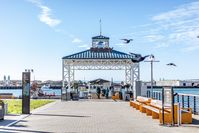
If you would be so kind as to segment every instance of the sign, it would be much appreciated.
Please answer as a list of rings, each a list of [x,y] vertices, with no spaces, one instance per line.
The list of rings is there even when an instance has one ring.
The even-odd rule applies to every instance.
[[[171,106],[172,102],[172,94],[171,87],[164,87],[164,102],[165,106]]]
[[[174,100],[173,89],[170,85],[170,87],[164,87],[163,89],[162,98],[163,96],[162,103],[162,116],[163,126],[164,124],[164,115],[165,111],[164,113],[164,107],[167,107],[165,106],[170,107],[171,107],[171,114],[172,118],[171,125],[174,126],[174,118],[175,120],[174,115],[175,117],[174,112],[175,114],[174,109]]]
[[[22,114],[30,114],[30,72],[23,72],[22,75]]]

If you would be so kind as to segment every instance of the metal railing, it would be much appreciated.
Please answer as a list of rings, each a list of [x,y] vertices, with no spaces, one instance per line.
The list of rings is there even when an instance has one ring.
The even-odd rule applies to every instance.
[[[177,93],[177,95],[175,95],[174,100],[175,104],[177,102],[181,104],[182,108],[192,108],[192,113],[195,114],[199,114],[199,95],[185,94],[181,93]],[[153,94],[153,99],[162,100],[162,92],[158,91],[154,91]],[[151,97],[150,92],[150,90],[147,90],[147,97]]]
[[[162,100],[162,93],[158,91],[153,91],[153,99]],[[151,95],[150,90],[147,90],[147,96],[148,98],[152,96]]]
[[[195,95],[189,94],[178,93],[176,96],[176,102],[180,102],[183,108],[192,108],[192,112],[195,114],[199,114],[199,95]]]

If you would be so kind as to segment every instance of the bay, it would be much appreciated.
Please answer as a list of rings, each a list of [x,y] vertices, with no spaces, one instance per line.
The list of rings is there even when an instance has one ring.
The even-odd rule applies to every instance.
[[[16,97],[22,96],[22,89],[0,89],[0,93],[11,93]],[[55,94],[56,95],[61,95],[61,89],[45,89],[43,90],[44,94],[51,95]]]

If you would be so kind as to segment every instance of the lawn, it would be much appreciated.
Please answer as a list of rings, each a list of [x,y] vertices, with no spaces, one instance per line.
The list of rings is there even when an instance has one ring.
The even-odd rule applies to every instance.
[[[21,114],[22,112],[22,100],[20,99],[13,99],[11,100],[3,100],[4,102],[8,104],[8,114]],[[44,105],[55,101],[53,100],[40,100],[36,99],[38,100],[31,100],[30,103],[30,110],[33,110]]]

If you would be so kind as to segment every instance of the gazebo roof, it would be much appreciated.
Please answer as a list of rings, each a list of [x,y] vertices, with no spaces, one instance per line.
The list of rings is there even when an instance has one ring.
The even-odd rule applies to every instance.
[[[133,59],[134,57],[132,55],[118,51],[114,50],[110,48],[90,48],[92,49],[87,50],[77,53],[63,57],[62,59]]]

